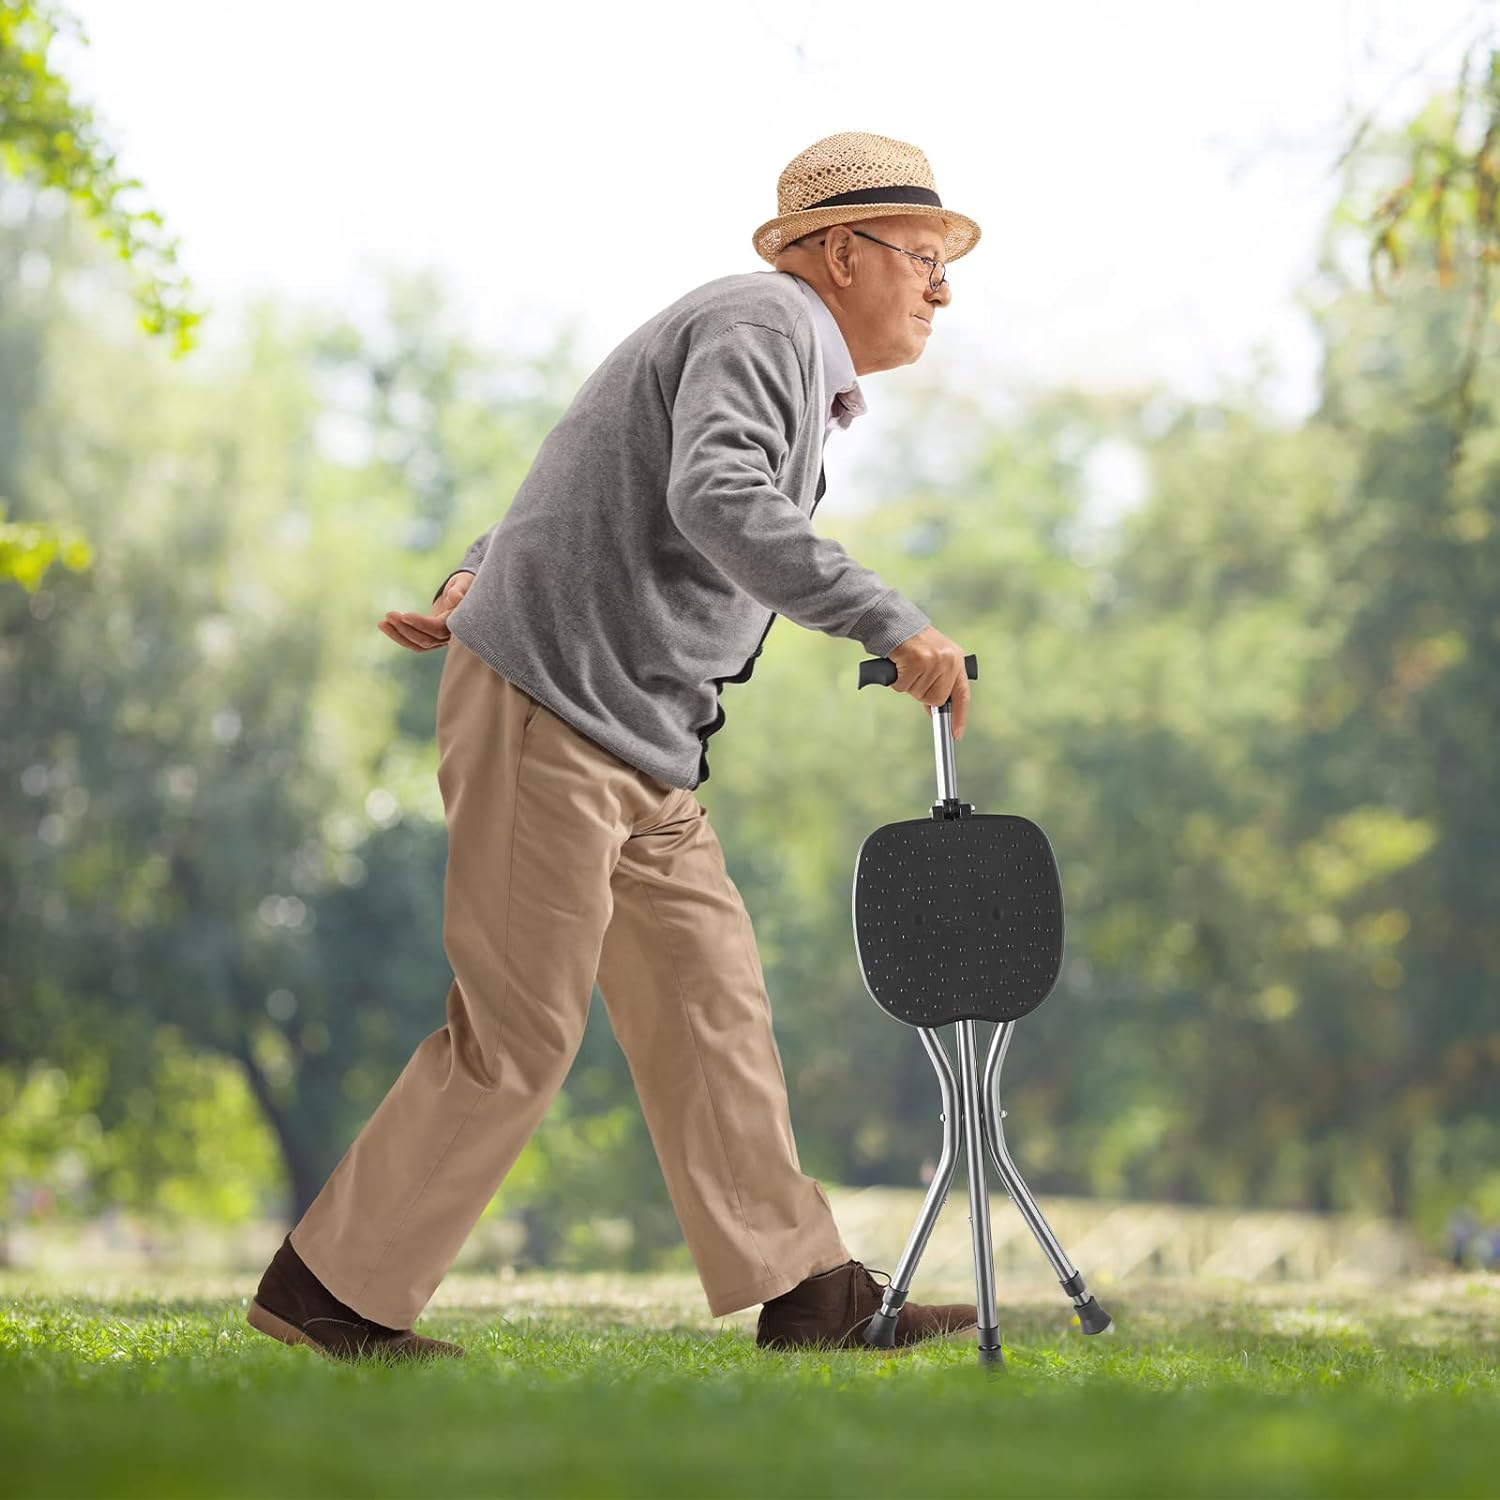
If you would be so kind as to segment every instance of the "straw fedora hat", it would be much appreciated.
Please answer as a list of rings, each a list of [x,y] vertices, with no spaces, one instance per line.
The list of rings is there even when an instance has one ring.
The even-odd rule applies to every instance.
[[[926,156],[913,145],[877,134],[848,132],[822,138],[793,158],[778,177],[778,215],[755,230],[752,238],[756,253],[770,264],[789,243],[823,226],[894,215],[929,215],[942,221],[945,233],[944,262],[953,262],[973,248],[981,235],[977,222],[942,206]]]

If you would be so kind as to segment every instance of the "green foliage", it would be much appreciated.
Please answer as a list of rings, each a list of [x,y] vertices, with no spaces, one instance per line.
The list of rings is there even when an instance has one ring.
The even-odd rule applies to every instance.
[[[1338,270],[1350,219],[1336,215],[1310,312],[1326,351],[1320,409],[1293,431],[1269,418],[1252,388],[1197,407],[1158,391],[1048,394],[1009,419],[955,407],[965,466],[942,487],[905,462],[869,515],[818,520],[980,658],[960,789],[981,811],[1017,811],[1041,824],[1059,857],[1069,957],[1056,994],[1021,1026],[1004,1075],[1013,1147],[1035,1190],[1408,1214],[1433,1233],[1456,1202],[1492,1195],[1500,1032],[1495,1023],[1500,649],[1500,433],[1489,366],[1462,375],[1458,309],[1419,244],[1399,296],[1383,303]],[[80,1145],[45,1113],[50,1068],[91,1084],[67,1109],[97,1118],[122,1195],[171,1207],[197,1178],[130,1121],[146,1080],[190,1126],[228,1082],[175,1087],[157,1033],[242,1078],[276,1148],[278,1171],[239,1125],[241,1183],[216,1201],[221,1214],[280,1191],[299,1213],[422,1037],[443,1021],[442,808],[433,781],[432,710],[441,661],[395,652],[375,623],[394,601],[426,602],[462,547],[499,515],[581,375],[566,353],[520,366],[470,347],[430,279],[394,281],[380,330],[257,309],[241,360],[191,379],[149,349],[111,347],[55,291],[0,299],[0,368],[23,399],[1,409],[0,484],[24,527],[85,525],[95,565],[0,597],[0,883],[0,1048],[22,1124],[0,1118],[0,1149],[25,1162]],[[934,795],[930,720],[910,698],[853,691],[858,648],[781,623],[747,686],[730,687],[706,802],[756,926],[805,1170],[851,1185],[917,1181],[937,1149],[937,1093],[925,1056],[864,994],[849,938],[849,878],[862,839],[880,823],[923,816]],[[533,1260],[649,1265],[676,1233],[627,1070],[597,1009],[568,1088],[489,1208],[527,1221]],[[1137,457],[1145,498],[1118,521],[1097,515],[1088,462],[1110,444]],[[11,265],[39,234],[62,266],[75,254],[66,229],[0,232],[0,261]],[[615,1220],[631,1231],[602,1243],[579,1225]]]
[[[1500,261],[1500,201],[1500,51],[1492,48],[1484,55],[1477,41],[1466,55],[1457,87],[1435,95],[1406,127],[1402,144],[1406,170],[1400,181],[1383,196],[1373,214],[1369,264],[1374,290],[1383,300],[1388,293],[1381,279],[1382,267],[1398,273],[1413,257],[1414,245],[1431,245],[1440,288],[1458,285],[1459,231],[1468,231],[1461,244],[1484,267]],[[1478,82],[1471,82],[1471,70],[1478,72]]]
[[[167,337],[175,358],[196,347],[195,329],[204,315],[187,304],[190,279],[174,274],[178,242],[161,237],[162,216],[153,209],[130,210],[119,200],[142,185],[138,179],[121,177],[91,110],[74,100],[67,82],[52,68],[47,55],[58,30],[69,30],[86,46],[89,41],[75,17],[47,0],[0,0],[0,166],[7,174],[65,195],[132,271],[142,330]],[[75,526],[4,523],[4,474],[0,472],[0,580],[13,579],[33,593],[55,559],[74,572],[89,567],[93,557],[88,541]]]
[[[0,1178],[10,1187],[13,1223],[75,1222],[111,1210],[126,1210],[164,1226],[190,1222],[239,1223],[263,1211],[264,1186],[278,1177],[282,1165],[268,1125],[239,1068],[188,1046],[176,1028],[162,1027],[153,1036],[149,1068],[127,1095],[124,1118],[106,1131],[96,1111],[110,1080],[108,1049],[75,1049],[71,1071],[39,1060],[26,1067],[0,1064]],[[27,1206],[17,1214],[14,1204],[19,1194]]]
[[[121,177],[115,167],[116,156],[95,124],[92,110],[76,101],[67,82],[52,68],[47,55],[58,30],[69,30],[86,46],[89,40],[75,17],[49,0],[0,0],[0,165],[8,173],[63,192],[97,228],[100,238],[113,244],[116,255],[133,269],[142,330],[168,337],[175,356],[195,347],[194,330],[204,315],[187,304],[190,279],[176,273],[177,240],[162,237],[163,216],[151,208],[130,209],[120,201],[142,186],[139,179]]]
[[[10,523],[3,520],[9,507],[0,499],[0,577],[13,580],[29,593],[35,593],[47,571],[55,560],[71,571],[84,572],[93,563],[93,551],[84,537],[73,528],[57,530],[36,524]]]

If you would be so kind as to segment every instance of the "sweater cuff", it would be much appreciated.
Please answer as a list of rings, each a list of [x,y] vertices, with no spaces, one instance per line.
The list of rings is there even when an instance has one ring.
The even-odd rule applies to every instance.
[[[881,600],[863,615],[850,632],[851,637],[859,641],[873,657],[888,657],[892,651],[931,623],[930,618],[916,605],[892,588]]]

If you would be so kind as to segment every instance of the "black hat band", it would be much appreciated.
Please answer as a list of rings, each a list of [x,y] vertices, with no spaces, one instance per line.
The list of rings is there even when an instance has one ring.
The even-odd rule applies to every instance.
[[[941,201],[936,191],[916,185],[903,185],[863,189],[837,194],[806,206],[800,213],[827,207],[866,204],[909,203],[942,208]]]

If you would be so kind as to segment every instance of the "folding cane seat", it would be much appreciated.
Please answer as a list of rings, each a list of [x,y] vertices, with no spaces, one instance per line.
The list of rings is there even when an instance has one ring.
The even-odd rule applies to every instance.
[[[857,856],[853,888],[853,926],[863,982],[874,1001],[892,1018],[916,1030],[937,1074],[943,1107],[943,1152],[883,1304],[862,1333],[867,1345],[890,1348],[911,1281],[951,1182],[962,1136],[968,1181],[978,1313],[979,1364],[1004,1367],[996,1304],[985,1150],[1071,1301],[1084,1334],[1098,1334],[1113,1326],[1045,1221],[1005,1147],[998,1077],[1017,1022],[1047,999],[1061,974],[1065,916],[1058,870],[1049,841],[1038,824],[1014,814],[980,814],[959,799],[950,700],[932,713],[938,794],[927,817],[884,824],[865,837]],[[860,662],[858,687],[896,682],[896,666],[888,657]],[[951,1023],[956,1027],[958,1078],[936,1028]],[[975,1024],[995,1023],[981,1079]],[[977,679],[977,657],[965,657],[968,678]]]

